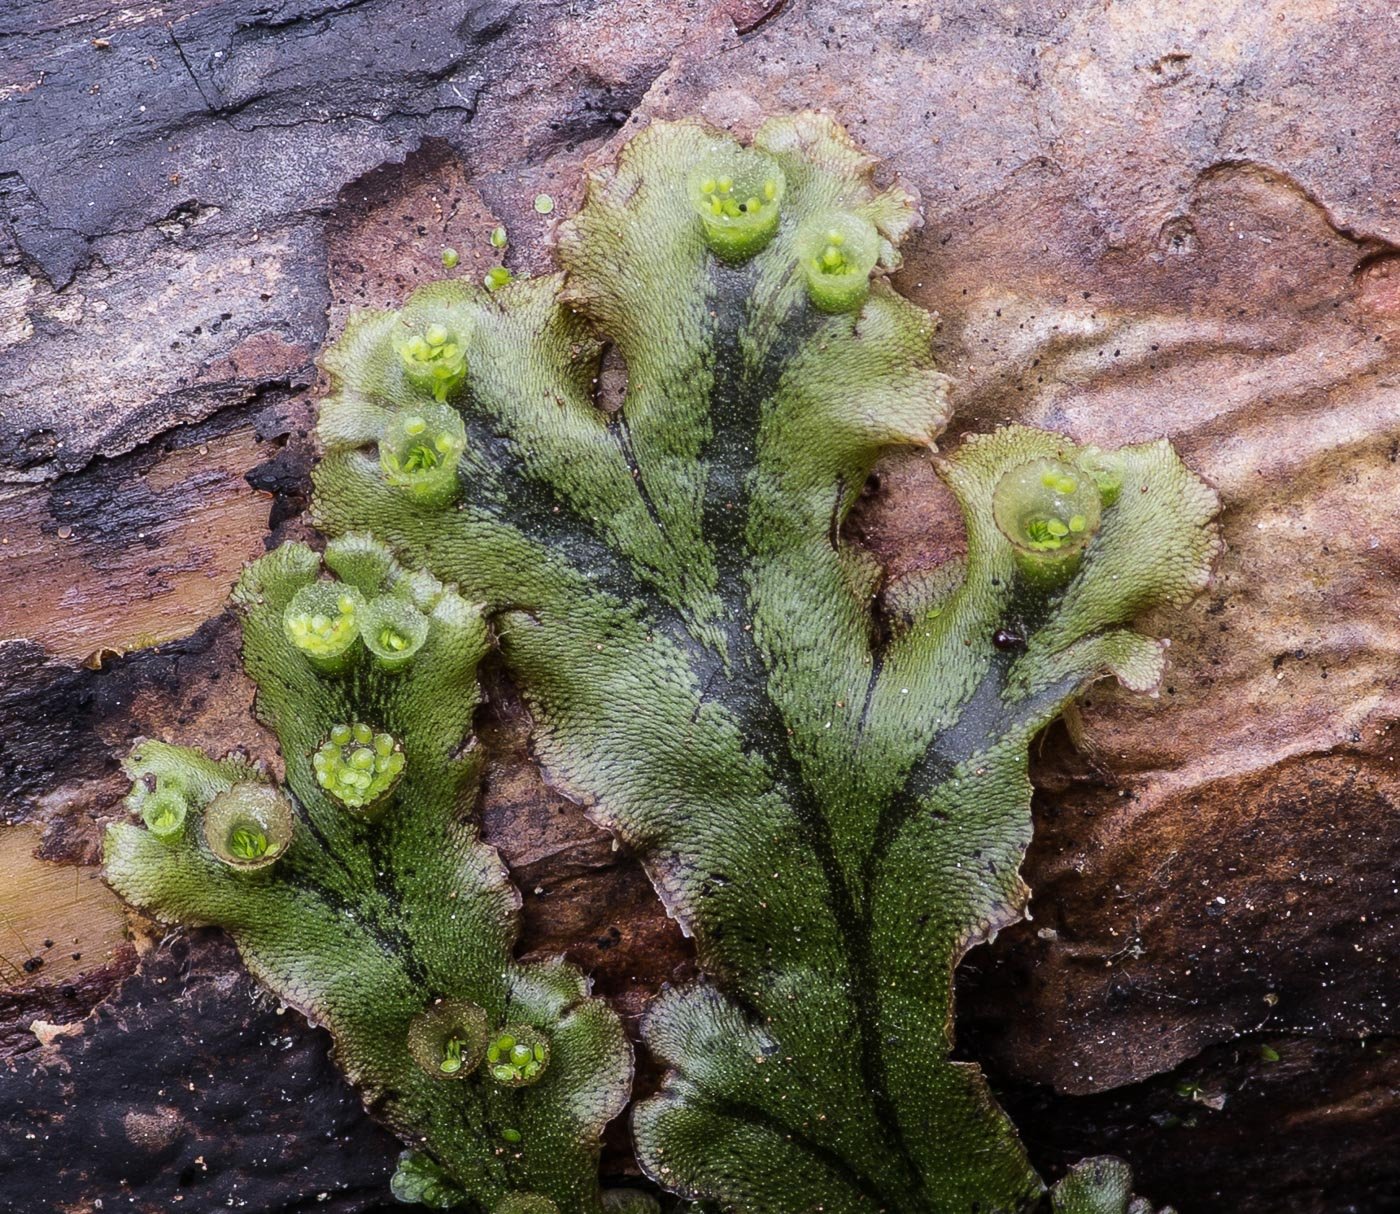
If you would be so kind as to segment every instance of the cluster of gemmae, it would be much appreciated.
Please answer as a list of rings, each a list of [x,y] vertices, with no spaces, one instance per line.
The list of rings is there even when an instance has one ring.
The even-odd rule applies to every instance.
[[[393,791],[404,771],[405,761],[401,744],[387,733],[377,732],[363,721],[352,724],[339,723],[333,726],[328,737],[312,756],[317,782],[348,808],[363,812],[380,803]]]

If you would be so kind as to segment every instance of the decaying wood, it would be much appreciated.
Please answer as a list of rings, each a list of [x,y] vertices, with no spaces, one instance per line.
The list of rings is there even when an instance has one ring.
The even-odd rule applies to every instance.
[[[200,1207],[374,1209],[396,1149],[333,1074],[322,1036],[257,996],[217,937],[117,939],[112,901],[94,875],[100,824],[121,810],[120,757],[138,735],[276,756],[255,724],[223,600],[242,562],[304,526],[316,351],[354,307],[389,305],[441,269],[446,244],[474,277],[495,261],[486,234],[505,222],[513,270],[545,269],[549,223],[530,204],[543,191],[571,212],[586,169],[648,118],[696,112],[743,132],[769,110],[826,107],[923,197],[927,226],[913,241],[898,286],[945,318],[938,340],[962,431],[1022,419],[1106,445],[1166,435],[1222,491],[1227,551],[1210,594],[1162,626],[1175,637],[1167,683],[1156,702],[1095,687],[1078,712],[1078,750],[1057,726],[1037,756],[1036,840],[1027,868],[1035,917],[969,957],[960,976],[960,1051],[986,1064],[1045,1172],[1103,1150],[1129,1157],[1146,1192],[1191,1214],[1331,1214],[1400,1208],[1397,939],[1397,550],[1400,342],[1400,32],[1387,5],[1225,0],[1042,3],[509,3],[492,0],[198,0],[141,8],[53,0],[8,6],[0,32],[0,810],[15,827],[0,842],[5,984],[0,999],[0,1209],[173,1209],[182,1191]],[[541,783],[527,760],[523,717],[503,685],[483,733],[491,758],[482,819],[524,890],[524,951],[567,951],[633,1021],[659,983],[689,972],[689,953],[636,866]],[[961,539],[928,460],[909,455],[882,466],[853,528],[898,574],[939,562]],[[606,1166],[628,1166],[621,1133]]]

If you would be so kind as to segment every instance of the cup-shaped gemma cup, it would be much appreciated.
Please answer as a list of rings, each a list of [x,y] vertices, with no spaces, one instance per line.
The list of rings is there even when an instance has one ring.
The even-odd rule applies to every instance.
[[[311,757],[317,783],[341,805],[357,816],[370,820],[377,818],[389,802],[405,772],[406,762],[401,743],[390,734],[362,722],[336,723]]]
[[[391,340],[400,360],[405,378],[413,387],[429,394],[437,401],[442,402],[455,393],[466,379],[468,368],[463,335],[450,316],[427,317],[404,315],[396,324]]]
[[[433,1005],[410,1022],[408,1033],[408,1049],[414,1060],[423,1072],[436,1079],[463,1079],[479,1067],[485,1055],[490,1023],[485,1011],[470,1001],[446,999]]]
[[[855,311],[862,306],[869,292],[870,275],[879,258],[880,237],[873,223],[864,217],[848,212],[833,211],[810,218],[799,229],[796,242],[799,263],[812,304],[821,311],[835,313]]]
[[[381,466],[388,481],[424,505],[443,506],[456,499],[458,493],[457,465],[466,445],[465,425],[456,410],[445,404],[432,403],[399,411],[386,426],[379,443]]]
[[[253,782],[240,782],[219,794],[204,809],[203,827],[206,844],[216,857],[234,869],[251,871],[263,868],[278,859],[292,842],[294,819],[290,805],[284,796],[269,785]]]
[[[701,159],[691,170],[685,183],[690,201],[699,216],[706,243],[717,256],[728,262],[740,262],[754,255],[769,243],[778,227],[785,184],[784,174],[772,158],[751,148],[717,149]]]
[[[1082,552],[1101,524],[1101,499],[1099,489],[1089,472],[1057,459],[1040,458],[1015,467],[1003,474],[993,494],[993,517],[996,525],[1015,550],[1018,568],[1028,581],[1046,586],[1064,582],[1077,568]]]
[[[426,641],[429,627],[427,617],[405,600],[391,595],[381,595],[370,601],[363,611],[361,626],[362,638],[376,664],[386,671],[399,671],[410,663]]]
[[[337,673],[346,669],[356,656],[360,630],[360,616],[364,606],[363,596],[351,586],[335,581],[315,581],[301,588],[286,607],[283,616],[283,629],[288,639],[315,668],[325,673]]]

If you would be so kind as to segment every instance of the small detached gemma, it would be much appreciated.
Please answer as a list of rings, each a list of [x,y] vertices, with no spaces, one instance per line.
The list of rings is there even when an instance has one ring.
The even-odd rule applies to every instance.
[[[699,214],[705,241],[712,251],[723,260],[733,262],[745,261],[766,246],[777,230],[785,186],[785,175],[773,159],[753,149],[735,148],[716,151],[703,159],[688,173],[687,188],[691,203]]]

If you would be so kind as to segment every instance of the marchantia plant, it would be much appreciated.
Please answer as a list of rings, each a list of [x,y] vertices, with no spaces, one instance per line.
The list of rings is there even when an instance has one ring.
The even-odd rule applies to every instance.
[[[882,590],[882,570],[841,533],[876,458],[897,445],[930,448],[946,422],[945,382],[930,358],[934,320],[885,281],[918,214],[908,192],[872,186],[873,165],[828,118],[803,113],[766,122],[748,147],[698,122],[655,123],[631,140],[614,171],[593,176],[582,211],[558,229],[559,273],[484,290],[455,280],[419,289],[400,312],[359,314],[323,359],[334,389],[322,409],[314,512],[327,552],[289,544],[252,565],[234,593],[260,714],[278,733],[287,774],[281,790],[250,764],[145,742],[130,759],[138,824],[112,827],[105,862],[114,887],[163,921],[226,927],[263,983],[333,1033],[338,1058],[371,1107],[412,1144],[393,1186],[404,1199],[508,1213],[598,1211],[598,1133],[626,1102],[631,1057],[617,1020],[568,965],[512,962],[516,893],[471,824],[479,761],[470,736],[478,662],[493,644],[526,698],[545,775],[642,859],[668,909],[695,939],[705,981],[661,994],[644,1020],[645,1046],[670,1068],[662,1089],[631,1111],[637,1156],[646,1174],[671,1193],[757,1214],[1059,1211],[1064,1214],[1146,1214],[1123,1163],[1090,1159],[1047,1194],[975,1065],[950,1060],[953,968],[968,948],[1022,917],[1028,893],[1018,874],[1031,831],[1028,744],[1086,682],[1109,673],[1137,691],[1157,684],[1164,646],[1129,626],[1146,609],[1185,602],[1204,585],[1216,547],[1215,498],[1162,441],[1106,452],[1018,425],[967,440],[936,464],[966,518],[966,557]],[[625,403],[612,412],[594,400],[602,338],[614,342],[629,372]]]

